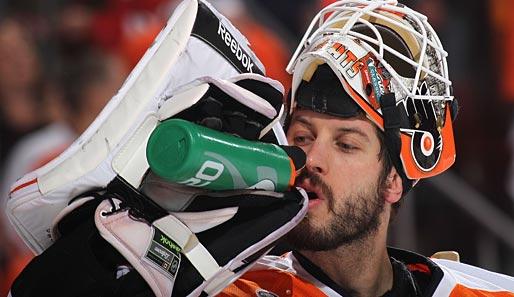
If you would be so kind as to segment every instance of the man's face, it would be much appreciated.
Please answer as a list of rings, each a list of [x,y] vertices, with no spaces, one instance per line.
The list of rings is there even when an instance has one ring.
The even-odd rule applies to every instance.
[[[380,181],[382,165],[379,159],[380,145],[375,126],[363,115],[347,119],[328,115],[306,110],[298,110],[294,112],[287,136],[289,143],[300,147],[307,153],[307,161],[305,171],[296,179],[296,185],[305,189],[309,194],[309,211],[305,218],[288,236],[289,241],[296,249],[315,250],[330,250],[366,237],[375,233],[380,222],[380,215],[383,211],[385,202],[382,194],[385,188],[384,181]]]

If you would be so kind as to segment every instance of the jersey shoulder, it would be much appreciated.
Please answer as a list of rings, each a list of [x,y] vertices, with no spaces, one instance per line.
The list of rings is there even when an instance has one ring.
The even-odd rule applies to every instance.
[[[514,296],[514,277],[494,272],[474,266],[455,261],[443,259],[431,259],[440,267],[444,275],[434,295],[445,294],[455,294],[468,294],[475,293],[481,296]]]
[[[280,257],[276,256],[267,256],[263,258],[250,270],[228,287],[218,296],[227,297],[240,297],[251,296],[266,297],[289,296],[308,297],[327,296],[314,284],[298,275],[295,269],[289,254]]]

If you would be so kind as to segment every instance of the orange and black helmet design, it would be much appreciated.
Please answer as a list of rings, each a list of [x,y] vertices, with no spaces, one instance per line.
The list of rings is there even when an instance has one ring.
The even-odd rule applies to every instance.
[[[355,112],[344,97],[350,98],[376,124],[388,135],[394,135],[393,139],[386,140],[389,151],[396,155],[395,165],[409,182],[439,174],[449,168],[455,161],[455,149],[452,122],[456,112],[456,102],[452,95],[445,52],[438,37],[425,16],[391,0],[374,1],[354,0],[336,2],[322,10],[312,22],[288,66],[288,71],[293,74],[293,83],[291,91],[291,113],[296,106],[310,107],[314,110],[344,117]],[[316,103],[315,96],[302,96],[311,81],[318,81],[319,70],[328,66],[339,81],[341,87],[348,96],[341,96]]]

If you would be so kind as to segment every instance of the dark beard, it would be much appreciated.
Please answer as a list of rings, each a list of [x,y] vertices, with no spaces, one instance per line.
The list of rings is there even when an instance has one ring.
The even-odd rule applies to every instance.
[[[321,178],[318,174],[306,172],[298,177],[299,180],[309,178],[312,185],[320,188],[327,200],[329,211],[333,213],[330,224],[325,229],[320,229],[313,227],[310,217],[306,216],[299,225],[286,235],[286,240],[290,243],[293,248],[301,250],[322,251],[332,250],[344,245],[348,245],[357,241],[367,238],[372,235],[376,234],[380,223],[380,216],[383,211],[385,205],[385,201],[383,197],[385,186],[383,180],[380,180],[378,185],[374,191],[354,193],[353,196],[346,197],[346,203],[336,208],[336,202],[332,190]]]

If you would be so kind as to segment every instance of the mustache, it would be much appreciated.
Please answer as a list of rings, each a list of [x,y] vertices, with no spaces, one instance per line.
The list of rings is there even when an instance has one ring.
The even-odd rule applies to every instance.
[[[300,184],[307,179],[309,180],[310,184],[314,187],[319,189],[326,198],[328,201],[330,207],[332,206],[333,200],[333,192],[331,188],[328,184],[325,183],[320,175],[305,168],[304,168],[297,177],[295,182],[296,184]]]

